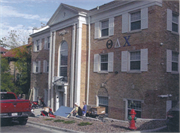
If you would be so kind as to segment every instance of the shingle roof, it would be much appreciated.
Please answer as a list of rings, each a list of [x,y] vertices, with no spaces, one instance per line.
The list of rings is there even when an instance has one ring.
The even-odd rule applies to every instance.
[[[8,50],[0,46],[0,52],[4,52],[8,51]]]

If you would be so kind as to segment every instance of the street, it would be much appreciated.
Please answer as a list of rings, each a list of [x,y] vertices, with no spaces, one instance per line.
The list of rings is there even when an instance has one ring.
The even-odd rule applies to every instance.
[[[49,129],[45,127],[42,127],[27,123],[26,125],[19,125],[19,123],[17,122],[12,122],[12,124],[10,125],[5,126],[1,126],[0,132],[3,133],[18,133],[22,132],[23,133],[23,132],[28,133],[42,133],[40,132],[47,133],[53,133],[51,132],[56,133],[65,133],[62,131],[51,129]]]

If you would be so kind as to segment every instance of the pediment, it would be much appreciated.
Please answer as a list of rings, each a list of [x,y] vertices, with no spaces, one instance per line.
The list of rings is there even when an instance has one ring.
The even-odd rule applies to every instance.
[[[76,9],[70,8],[67,6],[63,4],[61,4],[51,18],[48,22],[47,25],[52,25],[63,21],[73,17],[77,15],[78,15],[78,11],[74,10]]]

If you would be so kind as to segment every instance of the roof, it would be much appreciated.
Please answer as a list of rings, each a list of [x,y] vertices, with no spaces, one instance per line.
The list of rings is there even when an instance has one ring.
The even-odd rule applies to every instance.
[[[72,9],[76,10],[78,12],[90,12],[88,10],[76,7],[62,3],[62,5],[63,5]]]
[[[0,52],[4,52],[8,51],[8,50],[0,46]]]
[[[3,54],[2,57],[8,57],[15,58],[16,54],[14,50],[17,49],[21,49],[22,51],[24,47],[28,47],[32,45],[32,43],[24,45],[23,45],[19,47],[12,49]]]

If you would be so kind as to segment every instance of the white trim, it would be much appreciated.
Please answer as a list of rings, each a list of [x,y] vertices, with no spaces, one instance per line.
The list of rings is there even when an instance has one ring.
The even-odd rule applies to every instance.
[[[82,42],[82,23],[83,25],[81,18],[82,17],[79,17],[79,21],[77,25],[77,35],[76,50],[76,65],[75,80],[75,96],[74,100],[76,100],[73,102],[76,102],[80,104],[80,98],[81,82],[81,54],[82,50],[81,52]]]
[[[75,67],[74,69],[75,63],[74,64],[75,60],[75,42],[76,38],[75,40],[76,34],[76,24],[73,25],[72,34],[73,34],[72,37],[72,47],[71,62],[71,71],[70,86],[70,107],[73,107],[74,103],[73,104],[74,97],[73,92],[74,94],[74,71]]]

